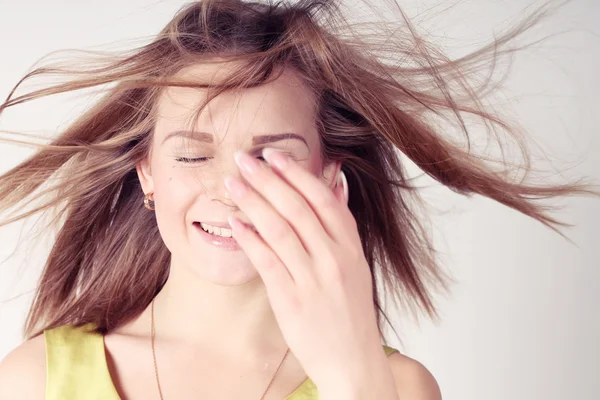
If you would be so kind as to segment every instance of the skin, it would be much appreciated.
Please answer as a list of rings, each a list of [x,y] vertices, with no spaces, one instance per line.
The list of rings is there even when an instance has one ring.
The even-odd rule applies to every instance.
[[[387,358],[381,349],[372,302],[371,279],[352,216],[338,180],[340,163],[323,164],[315,121],[314,97],[293,72],[288,70],[277,81],[236,94],[223,94],[208,104],[193,131],[210,133],[213,144],[169,135],[179,130],[190,130],[186,119],[204,97],[198,89],[170,88],[160,97],[151,155],[136,168],[144,193],[154,192],[156,218],[162,238],[172,254],[170,276],[163,290],[156,297],[156,349],[164,398],[259,398],[289,345],[291,351],[265,399],[283,399],[309,376],[318,385],[321,399],[441,399],[435,378],[420,363],[396,352]],[[142,399],[157,397],[149,340],[151,311],[147,309],[138,318],[105,336],[107,359],[115,385],[123,399]],[[17,397],[25,399],[43,399],[45,369],[43,337],[26,342],[10,354],[0,366],[0,399]],[[199,240],[193,221],[229,221],[242,250],[229,252]],[[229,70],[226,65],[195,65],[181,72],[182,76],[219,79]],[[257,136],[291,131],[305,140],[287,139],[267,144],[272,150],[262,153],[265,145],[252,146]],[[277,167],[276,156],[285,154],[286,167]],[[236,194],[235,185],[245,185],[245,195]],[[261,236],[243,227],[252,224]],[[202,161],[188,162],[199,157],[210,157]]]

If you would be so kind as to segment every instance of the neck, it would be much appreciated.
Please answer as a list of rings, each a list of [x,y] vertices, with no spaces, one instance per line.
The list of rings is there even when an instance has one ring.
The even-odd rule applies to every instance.
[[[199,344],[227,353],[263,357],[267,354],[280,353],[287,348],[269,302],[264,284],[259,277],[244,284],[233,286],[218,285],[200,278],[186,266],[171,265],[171,272],[165,285],[155,299],[155,322],[157,338],[171,339],[192,344]]]

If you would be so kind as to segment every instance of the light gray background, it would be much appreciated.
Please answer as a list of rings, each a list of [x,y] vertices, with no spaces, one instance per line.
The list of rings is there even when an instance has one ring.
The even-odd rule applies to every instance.
[[[565,210],[558,215],[577,226],[565,232],[575,241],[573,245],[538,223],[483,198],[465,199],[439,188],[429,192],[428,199],[444,212],[433,215],[436,240],[445,264],[458,282],[451,297],[439,299],[442,321],[438,326],[424,321],[420,326],[396,313],[391,316],[404,339],[404,346],[395,340],[391,343],[425,364],[437,378],[446,400],[600,399],[600,322],[600,274],[597,261],[600,256],[600,201],[583,198],[564,200]],[[598,99],[600,56],[600,2],[576,0],[535,30],[532,38],[568,30],[536,50],[517,55],[505,91],[505,105],[558,162],[557,167],[569,168],[567,176],[588,175],[600,181],[599,103]],[[42,55],[60,48],[83,48],[157,33],[184,2],[180,1],[119,0],[87,1],[0,1],[0,94],[4,99],[14,85]],[[529,0],[475,0],[471,1],[409,0],[401,2],[418,27],[437,37],[454,56],[490,39],[494,33],[516,21],[530,5],[540,4]],[[31,292],[48,248],[48,238],[25,238],[22,246],[14,251],[20,234],[26,235],[21,223],[0,229],[0,359],[21,342],[20,331],[31,296]],[[42,100],[7,111],[0,120],[1,129],[42,132],[50,135],[76,116],[91,100],[81,96],[66,95]],[[0,150],[0,172],[4,172],[31,154],[29,149],[1,145]]]

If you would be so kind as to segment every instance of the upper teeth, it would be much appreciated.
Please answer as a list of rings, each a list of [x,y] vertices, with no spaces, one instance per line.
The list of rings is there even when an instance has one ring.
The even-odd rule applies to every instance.
[[[228,237],[232,237],[232,230],[227,228],[223,228],[212,226],[208,224],[204,223],[200,223],[202,229],[212,234],[219,236]]]

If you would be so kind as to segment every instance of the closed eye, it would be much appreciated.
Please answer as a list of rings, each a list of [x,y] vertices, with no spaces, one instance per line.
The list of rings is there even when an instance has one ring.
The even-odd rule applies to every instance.
[[[196,163],[203,162],[212,157],[199,157],[195,158],[183,157],[177,157],[175,160],[179,162],[190,163]],[[266,161],[262,156],[256,157],[262,161],[266,162]]]
[[[177,160],[175,161],[187,163],[191,163],[202,162],[208,159],[210,157],[187,158],[189,157],[179,157],[175,159]]]

